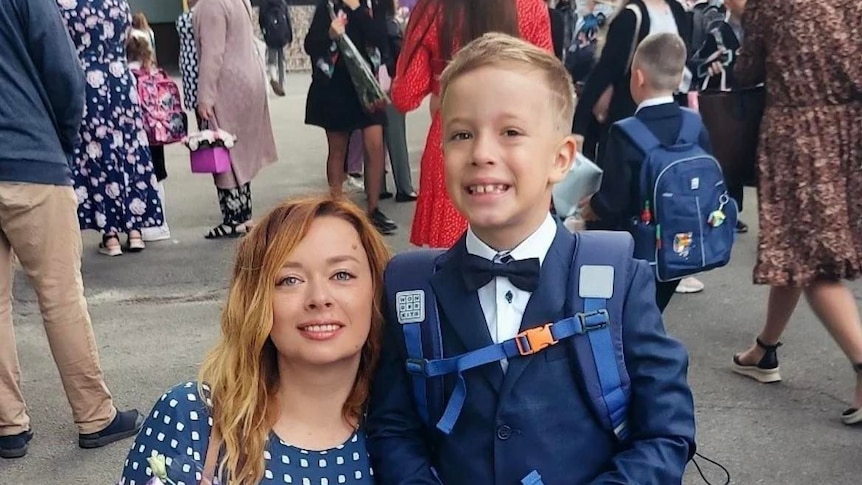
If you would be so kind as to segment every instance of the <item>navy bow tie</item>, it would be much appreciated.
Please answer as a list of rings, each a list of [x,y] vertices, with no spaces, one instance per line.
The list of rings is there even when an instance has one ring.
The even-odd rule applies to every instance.
[[[469,253],[466,258],[463,275],[468,291],[474,291],[490,283],[494,277],[506,277],[515,287],[528,292],[534,292],[538,286],[540,270],[540,263],[538,258],[533,258],[521,260],[514,260],[508,256],[504,258],[504,262],[495,262]]]

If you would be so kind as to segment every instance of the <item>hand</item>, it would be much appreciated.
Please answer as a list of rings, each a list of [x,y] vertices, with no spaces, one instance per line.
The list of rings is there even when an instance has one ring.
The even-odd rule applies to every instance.
[[[725,71],[724,65],[718,61],[713,61],[708,68],[708,75],[711,77],[716,76],[720,74]]]
[[[579,204],[579,209],[581,217],[584,221],[591,222],[599,220],[599,217],[596,215],[591,206],[591,200],[592,196],[583,199]]]
[[[209,106],[201,103],[199,103],[198,109],[198,113],[202,120],[211,121],[214,119],[214,110],[213,106]]]
[[[351,10],[356,10],[360,5],[360,1],[358,0],[343,0],[343,3],[348,6]]]
[[[602,94],[597,101],[593,108],[593,113],[596,119],[599,123],[603,123],[606,121],[611,101],[613,96],[614,90],[613,86],[609,86]]]
[[[727,61],[728,51],[724,48],[720,48],[706,59],[706,62],[710,63],[708,69],[708,76],[715,76],[724,72],[725,68],[723,62]]]
[[[334,40],[343,35],[345,31],[346,20],[342,18],[337,18],[332,21],[330,25],[329,34],[330,38]]]

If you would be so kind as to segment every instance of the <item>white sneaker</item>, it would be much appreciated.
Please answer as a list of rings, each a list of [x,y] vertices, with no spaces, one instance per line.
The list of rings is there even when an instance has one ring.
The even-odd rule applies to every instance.
[[[352,175],[348,175],[344,187],[346,191],[351,192],[364,192],[365,190],[364,182],[362,177],[356,177]]]
[[[148,242],[167,240],[171,238],[169,227],[166,223],[164,225],[157,227],[152,227],[142,228],[141,232],[143,241]]]
[[[688,277],[681,280],[675,291],[677,293],[683,294],[687,294],[698,293],[703,291],[705,287],[703,283],[697,279],[693,277]]]

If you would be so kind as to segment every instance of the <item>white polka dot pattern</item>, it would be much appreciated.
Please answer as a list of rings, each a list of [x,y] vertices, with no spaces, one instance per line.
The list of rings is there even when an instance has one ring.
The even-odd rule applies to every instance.
[[[189,382],[175,387],[159,399],[129,452],[119,485],[144,485],[153,475],[146,458],[160,454],[165,455],[168,476],[176,484],[195,484],[200,482],[202,469],[211,429],[211,419],[207,408],[198,392],[197,382]],[[264,454],[265,470],[260,485],[288,484],[319,485],[351,484],[356,485],[372,485],[374,481],[365,445],[364,435],[359,431],[345,443],[330,450],[320,451],[303,450],[285,443],[272,433]]]

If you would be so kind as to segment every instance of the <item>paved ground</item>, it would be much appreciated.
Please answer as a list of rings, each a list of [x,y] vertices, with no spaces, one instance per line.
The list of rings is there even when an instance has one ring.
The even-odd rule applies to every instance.
[[[847,362],[805,305],[800,307],[784,340],[781,356],[785,383],[763,387],[729,372],[730,355],[747,345],[764,318],[766,290],[750,284],[755,251],[755,233],[741,237],[731,267],[706,275],[706,293],[676,298],[666,314],[669,330],[686,343],[691,353],[690,381],[694,389],[698,413],[700,451],[728,467],[736,484],[826,485],[857,485],[862,474],[862,429],[846,429],[837,418],[846,405],[853,378]],[[201,235],[219,220],[214,190],[208,177],[191,175],[183,148],[168,149],[170,177],[167,181],[168,213],[174,240],[150,245],[145,253],[110,259],[96,254],[97,234],[85,233],[84,277],[103,367],[118,406],[147,410],[167,387],[194,376],[199,363],[217,335],[220,302],[225,292],[234,243],[205,241]],[[36,435],[25,460],[0,460],[0,485],[111,484],[118,478],[130,440],[100,450],[86,451],[76,448],[76,433],[45,338],[33,292],[20,274],[15,286],[15,317],[24,386]],[[272,113],[282,161],[266,170],[253,184],[255,206],[258,216],[284,197],[324,189],[325,140],[322,131],[302,125],[308,75],[289,76],[288,97],[272,101]],[[384,203],[383,209],[405,229],[389,240],[395,250],[405,250],[413,204]],[[429,119],[424,109],[409,117],[409,135],[415,167],[418,161]],[[721,472],[708,465],[705,470],[712,483],[723,484]],[[685,484],[702,483],[691,469]],[[753,214],[747,213],[745,219],[753,223]]]

